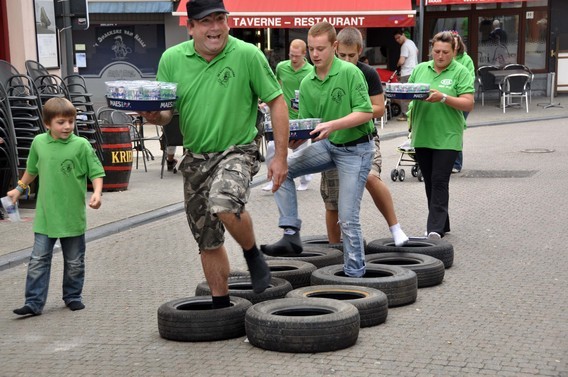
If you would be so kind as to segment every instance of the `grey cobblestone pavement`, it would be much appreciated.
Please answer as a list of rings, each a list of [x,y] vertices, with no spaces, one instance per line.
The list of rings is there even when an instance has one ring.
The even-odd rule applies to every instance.
[[[291,354],[271,352],[251,346],[244,337],[217,342],[187,343],[169,341],[158,337],[156,310],[165,301],[193,295],[196,284],[204,280],[195,243],[190,235],[184,215],[177,210],[181,196],[181,178],[170,173],[160,182],[155,160],[147,173],[135,171],[127,192],[105,194],[101,212],[89,211],[91,229],[103,232],[87,244],[87,271],[84,299],[87,309],[71,313],[61,302],[62,260],[60,252],[54,255],[49,298],[42,316],[21,319],[11,313],[12,309],[23,304],[26,264],[14,264],[0,272],[0,376],[325,376],[568,376],[568,273],[567,236],[568,206],[566,199],[568,176],[568,120],[557,119],[472,128],[466,130],[464,172],[453,175],[450,185],[450,212],[453,230],[446,238],[455,248],[454,266],[447,270],[443,285],[419,290],[416,304],[389,309],[387,322],[379,326],[361,329],[356,345],[345,350],[312,354]],[[406,182],[392,182],[388,177],[399,156],[396,147],[404,141],[403,126],[390,122],[383,132],[392,134],[382,142],[383,178],[392,192],[399,220],[406,232],[416,237],[423,233],[426,220],[426,203],[423,185],[408,174]],[[278,212],[271,195],[255,185],[249,206],[259,243],[273,242],[281,236],[276,226]],[[319,175],[307,191],[299,193],[301,216],[304,222],[303,235],[325,234],[324,212],[319,195]],[[30,246],[28,222],[15,225],[2,222],[0,226],[5,259]],[[388,227],[366,193],[361,213],[364,235],[368,241],[389,236]],[[144,219],[122,231],[117,223],[102,231],[106,218],[134,218],[147,209],[160,217],[156,220]],[[229,237],[227,243],[233,269],[245,269],[241,251]],[[120,204],[120,198],[139,193],[139,199]],[[543,149],[552,149],[553,153],[530,153]]]

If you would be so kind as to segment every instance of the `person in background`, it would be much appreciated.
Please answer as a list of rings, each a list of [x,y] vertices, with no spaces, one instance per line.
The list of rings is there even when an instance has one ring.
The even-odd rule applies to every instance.
[[[305,76],[312,70],[313,66],[306,61],[306,44],[303,40],[295,39],[290,44],[289,60],[281,61],[276,67],[276,76],[282,87],[284,97],[288,106],[289,119],[298,119],[298,110],[293,107],[291,101],[296,97],[295,93],[299,89],[300,83]],[[309,183],[312,179],[312,175],[308,174],[300,177],[300,183],[297,187],[298,192],[307,190]],[[269,164],[274,154],[274,142],[270,140],[267,144],[266,162]],[[272,191],[273,187],[272,181],[270,181],[261,189],[265,191]],[[309,143],[304,143],[293,151],[295,152],[299,151],[309,145]]]
[[[430,87],[430,95],[426,100],[413,100],[410,116],[412,131],[411,145],[415,150],[415,157],[423,174],[428,206],[427,228],[426,233],[429,238],[439,239],[451,230],[448,212],[449,198],[449,183],[453,165],[459,152],[462,148],[465,123],[463,113],[472,111],[474,106],[474,88],[470,73],[465,67],[454,60],[455,40],[451,32],[444,31],[437,34],[432,39],[431,52],[432,60],[419,64],[413,71],[409,79],[409,83],[428,83]]]
[[[368,65],[361,62],[359,57],[363,49],[363,40],[359,29],[348,27],[341,30],[337,35],[337,42],[336,55],[342,60],[355,64],[364,74],[368,87],[368,92],[373,110],[373,118],[380,118],[385,112],[385,103],[382,85],[377,71]],[[391,194],[387,186],[380,178],[382,160],[379,137],[375,128],[374,134],[375,151],[369,175],[365,186],[377,207],[387,222],[392,236],[396,246],[403,246],[408,240],[397,219]],[[322,172],[320,192],[326,206],[326,224],[329,243],[339,243],[341,234],[338,215],[338,196],[339,178],[336,169]]]
[[[88,203],[89,207],[96,209],[100,208],[105,170],[88,140],[74,134],[75,121],[77,112],[73,104],[65,98],[51,98],[43,105],[43,120],[48,132],[35,136],[31,145],[25,171],[16,188],[8,192],[7,196],[15,203],[39,175],[40,183],[37,195],[36,214],[33,225],[34,243],[28,266],[25,293],[25,305],[12,311],[18,315],[40,315],[46,303],[50,278],[52,256],[55,243],[59,238],[64,262],[62,298],[68,308],[73,311],[85,309],[82,299],[82,293],[85,277],[85,251],[86,213],[85,198],[87,190],[87,177],[92,181],[93,192]]]
[[[359,61],[363,63],[368,65],[370,64],[369,60],[367,56],[362,55],[359,57]]]
[[[495,19],[492,24],[493,29],[489,35],[489,39],[496,44],[500,44],[506,46],[508,41],[507,34],[501,27],[501,23],[499,20]]]
[[[228,13],[222,0],[191,0],[187,2],[188,31],[192,39],[167,49],[161,57],[158,69],[157,80],[177,83],[179,122],[186,152],[179,166],[183,176],[185,209],[190,228],[199,248],[204,274],[212,293],[212,308],[230,307],[228,280],[230,266],[224,240],[225,228],[241,247],[250,273],[253,292],[261,293],[270,285],[271,275],[264,257],[257,248],[251,216],[245,207],[250,195],[250,182],[259,169],[259,153],[255,138],[257,134],[256,124],[259,98],[267,104],[271,111],[276,153],[268,168],[268,178],[274,180],[275,190],[279,187],[287,175],[288,115],[281,88],[263,53],[255,46],[229,36]],[[173,115],[173,110],[140,113],[151,123],[167,126]]]
[[[297,255],[303,251],[300,235],[301,221],[298,215],[297,194],[294,185],[293,179],[304,174],[319,172],[336,168],[339,176],[339,215],[344,247],[344,272],[347,276],[362,277],[365,273],[365,260],[363,239],[359,215],[361,200],[374,152],[372,137],[374,128],[372,120],[372,107],[363,73],[355,65],[343,61],[335,56],[335,49],[337,45],[335,28],[328,22],[320,22],[311,27],[308,33],[308,50],[315,69],[304,78],[300,86],[300,118],[318,118],[322,120],[311,133],[314,142],[303,150],[289,156],[289,172],[286,180],[274,196],[280,213],[279,226],[284,229],[284,236],[274,244],[260,246],[266,255]]]
[[[461,36],[456,31],[452,31],[452,35],[454,36],[455,44],[455,54],[454,59],[465,67],[470,73],[473,82],[475,79],[475,69],[473,61],[467,53],[467,49],[465,45]],[[458,173],[462,171],[463,165],[463,151],[459,151],[451,173]],[[467,120],[469,112],[464,112],[464,119]]]
[[[407,83],[410,76],[414,68],[418,63],[418,49],[412,40],[408,38],[403,30],[397,30],[394,35],[394,38],[401,46],[399,59],[397,63],[397,69],[400,74],[399,83]],[[400,121],[407,121],[408,101],[401,101],[401,115],[396,119]]]

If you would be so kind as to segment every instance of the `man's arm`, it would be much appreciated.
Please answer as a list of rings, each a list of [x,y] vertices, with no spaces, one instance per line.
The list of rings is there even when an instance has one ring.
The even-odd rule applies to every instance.
[[[145,118],[149,123],[157,125],[162,125],[160,126],[166,125],[170,122],[173,116],[173,110],[164,110],[162,111],[144,111],[138,112],[141,116]]]
[[[273,187],[272,192],[277,191],[280,186],[286,179],[288,172],[287,158],[289,134],[289,125],[288,108],[283,96],[284,95],[280,95],[266,104],[270,107],[270,109],[275,149],[275,154],[268,168],[267,178],[273,182]]]
[[[384,94],[382,93],[370,97],[371,102],[373,110],[373,118],[379,118],[383,116],[384,114],[385,109],[385,105]]]
[[[325,122],[319,124],[310,134],[313,135],[319,133],[317,137],[312,140],[317,141],[328,138],[331,132],[343,129],[355,127],[367,122],[373,118],[373,113],[369,112],[352,112],[346,116],[338,119]]]

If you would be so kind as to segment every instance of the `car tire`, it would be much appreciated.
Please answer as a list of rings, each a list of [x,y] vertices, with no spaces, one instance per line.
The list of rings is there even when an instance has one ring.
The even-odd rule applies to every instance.
[[[337,249],[318,246],[304,246],[303,253],[292,256],[280,256],[276,257],[265,255],[265,260],[295,260],[307,262],[312,264],[318,268],[343,263],[344,257],[343,252]]]
[[[365,286],[381,290],[387,295],[389,307],[400,306],[410,304],[415,302],[417,297],[417,276],[413,271],[396,266],[380,265],[370,264],[366,266],[366,272],[364,276],[360,277],[354,277],[346,276],[343,269],[343,265],[337,265],[324,267],[312,272],[311,285],[350,285]]]
[[[255,293],[253,290],[250,276],[232,276],[228,278],[229,291],[229,295],[243,298],[249,301],[253,304],[272,299],[283,298],[292,288],[291,284],[287,281],[280,278],[272,277],[269,287],[261,293]],[[197,285],[195,292],[195,296],[206,296],[211,295],[211,291],[207,282],[203,281]]]
[[[414,253],[379,253],[377,254],[370,254],[366,256],[366,262],[369,264],[379,264],[403,267],[411,270],[415,272],[417,276],[417,287],[421,288],[433,286],[441,284],[443,281],[445,273],[445,268],[443,262],[433,257],[426,255]]]
[[[157,315],[159,333],[162,338],[170,340],[189,342],[214,341],[235,338],[245,335],[245,316],[247,309],[252,306],[251,301],[238,297],[230,297],[231,307],[219,309],[212,309],[212,296],[200,296],[183,298],[170,301],[163,304],[158,308]]]
[[[366,254],[387,253],[393,252],[404,253],[414,253],[427,255],[433,257],[442,261],[446,269],[451,267],[453,265],[454,257],[454,250],[453,245],[442,239],[410,238],[408,242],[403,246],[396,246],[392,238],[383,238],[369,242],[365,251]]]
[[[385,322],[388,314],[388,300],[386,294],[377,289],[361,286],[337,285],[318,285],[291,290],[286,296],[286,298],[324,298],[340,300],[352,304],[358,309],[360,316],[360,328],[375,326]]]
[[[267,301],[251,306],[247,311],[245,317],[245,327],[248,340],[253,346],[272,351],[298,353],[312,353],[333,351],[347,348],[355,344],[359,335],[360,319],[358,310],[351,304],[337,300],[318,298],[303,299],[295,298],[285,298],[276,300]]]

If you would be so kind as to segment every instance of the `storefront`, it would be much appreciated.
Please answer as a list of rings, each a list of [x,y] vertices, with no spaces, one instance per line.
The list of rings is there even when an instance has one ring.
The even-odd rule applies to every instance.
[[[455,30],[459,32],[468,48],[468,52],[477,67],[485,65],[503,66],[512,63],[518,63],[526,65],[535,73],[548,72],[548,65],[547,52],[550,46],[550,37],[549,25],[551,0],[527,0],[523,1],[501,0],[426,0],[423,32],[422,59],[427,61],[430,38],[438,32],[444,30]]]
[[[349,26],[360,29],[366,41],[364,54],[370,59],[371,64],[386,67],[397,63],[399,47],[393,38],[394,31],[399,28],[412,28],[416,21],[416,11],[412,9],[411,0],[391,0],[387,1],[365,0],[352,1],[326,0],[314,0],[310,1],[300,0],[276,1],[248,0],[223,0],[229,13],[229,22],[232,34],[244,40],[255,44],[264,51],[273,68],[279,61],[287,59],[289,42],[297,38],[306,40],[308,29],[317,22],[328,21],[338,29]],[[173,14],[179,17],[179,25],[186,26],[186,0],[182,0]]]

